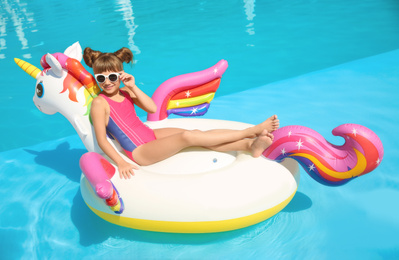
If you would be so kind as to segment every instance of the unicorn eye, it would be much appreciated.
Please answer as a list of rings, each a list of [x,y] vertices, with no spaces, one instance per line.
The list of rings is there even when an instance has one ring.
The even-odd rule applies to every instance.
[[[44,92],[44,88],[42,82],[41,82],[37,84],[36,89],[36,95],[40,98],[43,96]]]

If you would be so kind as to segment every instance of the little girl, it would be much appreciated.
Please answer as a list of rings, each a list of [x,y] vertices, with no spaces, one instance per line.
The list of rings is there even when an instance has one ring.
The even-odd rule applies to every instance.
[[[272,132],[279,127],[279,121],[275,115],[269,118],[262,123],[243,130],[235,130],[221,129],[205,131],[174,128],[150,129],[136,116],[134,104],[148,113],[155,113],[157,108],[153,100],[137,87],[133,76],[123,71],[123,62],[130,63],[133,59],[133,53],[127,48],[123,48],[113,53],[102,53],[86,47],[83,58],[86,64],[93,69],[97,81],[102,91],[92,102],[91,115],[97,141],[100,147],[117,165],[121,178],[129,178],[134,174],[133,169],[139,169],[136,165],[126,162],[107,140],[107,134],[112,135],[120,144],[125,151],[127,156],[139,165],[149,165],[170,157],[185,148],[193,146],[198,146],[217,151],[247,151],[254,157],[259,157],[266,148],[270,146],[273,140]],[[125,86],[120,89],[121,81]]]

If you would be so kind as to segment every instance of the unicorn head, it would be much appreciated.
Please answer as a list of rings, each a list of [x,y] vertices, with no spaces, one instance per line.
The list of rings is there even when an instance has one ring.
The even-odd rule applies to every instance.
[[[100,91],[93,76],[83,68],[80,62],[82,58],[82,49],[78,42],[66,49],[64,53],[45,54],[41,59],[42,70],[20,59],[15,59],[15,63],[36,80],[35,91],[33,101],[36,107],[42,112],[46,114],[53,114],[58,112],[68,119],[78,133],[88,150],[92,151],[97,150],[93,135],[93,130],[90,124],[89,117],[90,106],[92,100]]]

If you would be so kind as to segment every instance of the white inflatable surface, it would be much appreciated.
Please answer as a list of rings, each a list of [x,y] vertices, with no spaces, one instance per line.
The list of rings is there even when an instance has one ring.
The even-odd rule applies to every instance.
[[[140,170],[135,170],[135,176],[129,180],[121,179],[116,173],[111,180],[123,200],[125,209],[122,214],[116,214],[97,196],[83,175],[81,181],[81,191],[86,204],[97,214],[106,220],[119,225],[140,229],[152,231],[194,233],[227,231],[255,224],[276,214],[289,203],[296,191],[299,178],[298,164],[292,160],[286,160],[284,165],[262,157],[254,158],[250,155],[242,152],[226,153],[217,152],[199,148],[187,149],[168,159],[150,166],[141,167]],[[162,121],[147,123],[151,128],[168,127],[179,127],[189,129],[241,129],[251,125],[229,121],[191,118],[189,119],[167,119]]]

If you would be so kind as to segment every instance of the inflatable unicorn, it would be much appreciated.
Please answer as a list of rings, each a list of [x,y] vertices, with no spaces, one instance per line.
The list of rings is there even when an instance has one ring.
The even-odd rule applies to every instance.
[[[275,141],[259,158],[255,158],[244,152],[223,153],[197,148],[186,149],[168,159],[150,166],[140,167],[133,178],[128,180],[118,178],[116,166],[103,153],[96,143],[94,132],[89,118],[91,101],[101,91],[93,77],[81,64],[82,50],[79,43],[75,43],[62,53],[46,54],[41,59],[42,70],[20,59],[14,61],[26,72],[36,80],[36,89],[33,101],[40,111],[47,114],[62,113],[74,127],[89,152],[82,156],[80,163],[83,173],[81,177],[81,191],[84,201],[95,214],[112,223],[136,229],[165,232],[190,233],[218,232],[237,229],[258,223],[276,214],[285,207],[296,193],[299,177],[298,161],[312,178],[323,184],[330,185],[341,185],[352,179],[375,169],[382,160],[383,150],[381,141],[372,131],[360,125],[348,124],[337,127],[332,133],[346,138],[346,143],[342,146],[335,146],[329,143],[318,133],[308,128],[300,126],[287,126],[274,131]],[[206,130],[217,128],[244,129],[250,125],[238,122],[193,118],[186,118],[202,115],[206,113],[218,87],[222,76],[228,66],[226,60],[221,60],[215,65],[202,71],[180,75],[166,81],[155,91],[153,98],[158,108],[156,113],[148,115],[148,125],[153,128],[166,127],[175,127]],[[110,143],[119,151],[123,151],[114,140],[109,139]],[[168,119],[169,114],[181,115],[185,118]],[[120,152],[125,159],[129,159]]]

